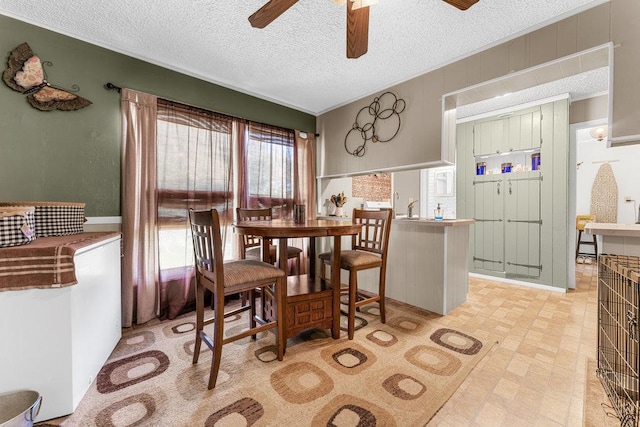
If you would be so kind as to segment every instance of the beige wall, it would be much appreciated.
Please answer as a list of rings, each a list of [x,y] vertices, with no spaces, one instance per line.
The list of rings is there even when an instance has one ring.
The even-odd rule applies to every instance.
[[[400,114],[401,126],[396,137],[387,143],[374,143],[370,141],[366,143],[366,154],[360,158],[350,155],[345,149],[345,137],[355,121],[359,111],[373,102],[374,96],[369,97],[323,114],[317,118],[318,161],[317,172],[318,176],[328,176],[368,171],[372,173],[402,166],[440,159],[441,97],[443,90],[443,70],[441,69],[387,89],[406,102],[406,109]],[[377,123],[376,126],[384,133],[395,124]]]
[[[611,0],[611,40],[614,44],[613,95],[612,143],[621,142],[640,143],[640,46],[640,2],[636,0]]]
[[[569,123],[572,124],[604,119],[608,117],[609,100],[607,94],[595,97],[572,102],[570,106],[569,119]]]
[[[365,156],[357,158],[347,153],[344,147],[344,139],[360,109],[371,102],[378,93],[320,115],[317,120],[318,144],[318,176],[323,177],[415,165],[438,164],[441,158],[442,95],[586,50],[612,41],[615,46],[613,102],[613,137],[640,134],[640,79],[637,72],[640,68],[640,4],[637,0],[612,0],[581,13],[463,59],[388,89],[406,101],[406,109],[402,116],[402,126],[396,138],[384,144],[367,144],[368,150]]]

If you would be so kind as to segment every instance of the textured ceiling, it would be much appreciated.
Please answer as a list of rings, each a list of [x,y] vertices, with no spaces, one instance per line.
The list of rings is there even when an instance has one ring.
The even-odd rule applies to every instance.
[[[595,94],[607,93],[609,89],[609,67],[603,67],[598,69],[575,75],[539,85],[535,87],[512,93],[507,96],[492,98],[483,101],[462,106],[457,108],[456,115],[457,119],[461,119],[476,116],[490,112],[561,95],[569,93],[572,99],[583,99]]]
[[[607,0],[481,0],[464,13],[440,0],[382,0],[370,8],[369,52],[358,59],[347,59],[345,53],[345,7],[328,0],[301,0],[264,29],[253,29],[246,18],[264,4],[267,0],[113,0],[109,1],[93,0],[0,0],[0,14],[5,15],[215,83],[313,114],[319,114],[416,76],[499,42],[602,3]]]

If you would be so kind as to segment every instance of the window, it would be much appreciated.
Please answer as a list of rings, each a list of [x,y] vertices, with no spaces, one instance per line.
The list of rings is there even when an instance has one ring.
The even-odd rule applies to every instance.
[[[157,136],[157,202],[159,266],[163,277],[172,269],[193,265],[193,251],[188,222],[188,208],[203,209],[217,208],[223,217],[232,218],[233,198],[231,157],[232,149],[232,118],[203,110],[158,99]]]
[[[293,210],[294,198],[294,131],[256,123],[249,123],[247,127],[247,139],[245,147],[245,174],[247,193],[246,206],[250,208],[273,207],[274,217],[284,216]]]

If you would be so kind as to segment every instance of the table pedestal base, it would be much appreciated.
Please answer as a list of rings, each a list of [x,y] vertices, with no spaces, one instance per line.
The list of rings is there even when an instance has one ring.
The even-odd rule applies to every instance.
[[[286,339],[294,337],[304,330],[313,327],[327,329],[332,329],[333,325],[333,312],[332,308],[333,300],[333,290],[319,279],[306,275],[290,276],[287,279],[287,294],[284,299],[285,303],[284,311],[286,320],[285,329],[285,335]],[[271,305],[269,301],[265,301],[267,305]],[[339,336],[333,336],[333,338],[339,338]],[[339,310],[337,315],[340,315]]]

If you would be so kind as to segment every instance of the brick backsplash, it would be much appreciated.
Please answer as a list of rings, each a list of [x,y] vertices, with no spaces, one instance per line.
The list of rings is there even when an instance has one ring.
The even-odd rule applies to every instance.
[[[365,201],[386,201],[392,199],[392,184],[391,173],[380,173],[376,174],[352,177],[352,197],[362,198]]]

